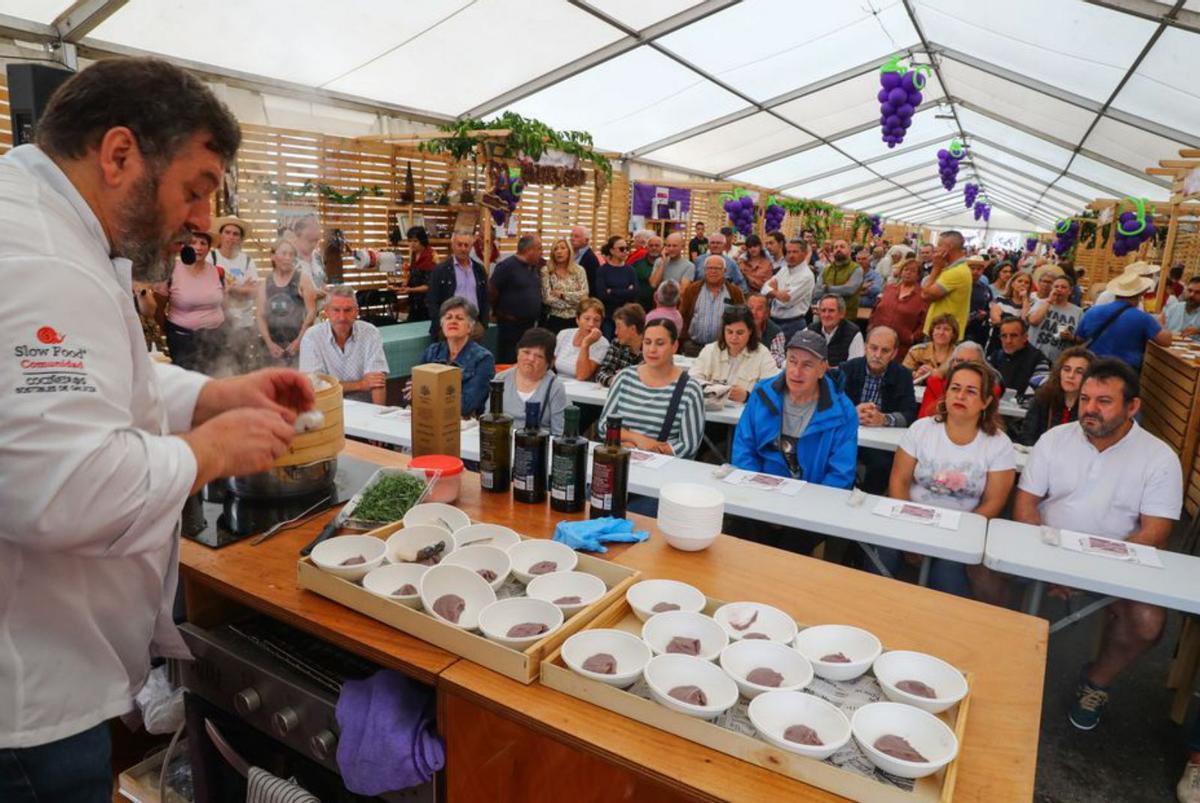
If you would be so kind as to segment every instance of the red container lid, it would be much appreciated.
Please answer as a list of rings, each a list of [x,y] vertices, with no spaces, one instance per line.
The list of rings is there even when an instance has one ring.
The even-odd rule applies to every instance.
[[[464,471],[464,463],[460,458],[448,455],[425,455],[411,459],[409,464],[410,468],[439,471],[442,477],[456,476]]]

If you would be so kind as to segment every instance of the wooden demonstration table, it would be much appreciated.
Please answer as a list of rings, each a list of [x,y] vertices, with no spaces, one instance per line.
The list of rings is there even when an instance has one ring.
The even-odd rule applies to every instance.
[[[185,540],[180,555],[191,620],[206,626],[239,607],[260,611],[438,688],[439,726],[447,742],[447,800],[595,801],[617,799],[637,801],[839,799],[829,794],[541,686],[519,684],[296,586],[298,552],[334,514],[330,512],[255,547],[245,541],[216,551]],[[839,622],[867,627],[890,649],[917,649],[939,656],[974,675],[971,710],[961,754],[955,801],[1031,800],[1033,794],[1047,639],[1045,621],[725,536],[704,552],[684,554],[667,546],[648,518],[632,517],[656,535],[643,544],[611,547],[605,557],[641,571],[644,576],[683,579],[716,598],[757,600],[786,610],[802,623]],[[458,506],[475,519],[505,524],[531,537],[549,537],[561,516],[547,507],[514,503],[509,495],[483,496],[476,475],[465,474]],[[346,454],[386,465],[403,465],[404,456],[358,443],[347,443]]]

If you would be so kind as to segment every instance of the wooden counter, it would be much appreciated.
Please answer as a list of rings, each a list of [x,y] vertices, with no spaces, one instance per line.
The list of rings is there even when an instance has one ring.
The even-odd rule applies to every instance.
[[[607,800],[670,801],[690,799],[771,801],[789,799],[834,800],[833,796],[538,685],[526,686],[444,652],[295,586],[297,552],[327,521],[332,513],[253,548],[245,542],[217,551],[185,542],[181,558],[192,611],[212,608],[211,592],[278,618],[378,662],[439,686],[439,724],[447,741],[446,787],[448,800],[597,801]],[[658,537],[639,545],[612,548],[606,556],[649,576],[688,580],[716,598],[760,600],[788,611],[802,623],[841,622],[869,627],[890,648],[924,649],[974,673],[975,689],[954,799],[962,801],[1030,800],[1033,794],[1048,626],[1041,620],[724,536],[700,554],[677,552]],[[507,524],[529,536],[549,537],[559,517],[547,507],[513,503],[509,496],[482,495],[475,475],[465,475],[459,506],[474,518]],[[385,464],[403,464],[401,455],[351,442],[346,453]]]
[[[1141,375],[1142,423],[1146,430],[1166,442],[1180,458],[1184,478],[1185,510],[1194,516],[1200,506],[1200,452],[1197,448],[1200,432],[1200,363],[1196,356],[1199,352],[1187,353],[1149,343],[1146,349]]]

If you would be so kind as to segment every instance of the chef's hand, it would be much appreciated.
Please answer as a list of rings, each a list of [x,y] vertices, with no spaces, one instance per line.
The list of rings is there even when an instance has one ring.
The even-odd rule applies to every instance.
[[[197,464],[197,473],[192,489],[192,494],[208,483],[218,478],[262,472],[270,469],[276,459],[285,454],[295,433],[293,424],[274,411],[244,407],[220,413],[180,437],[192,448]]]
[[[292,369],[280,368],[268,368],[240,376],[209,381],[201,389],[193,416],[193,426],[200,424],[224,412],[242,408],[254,408],[270,411],[290,425],[294,423],[297,413],[311,409],[315,403],[315,396],[311,385],[305,375]]]

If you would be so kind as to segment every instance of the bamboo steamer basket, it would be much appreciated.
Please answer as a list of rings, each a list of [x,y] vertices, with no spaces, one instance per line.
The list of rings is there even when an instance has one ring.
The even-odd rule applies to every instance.
[[[335,459],[345,446],[343,418],[343,397],[341,383],[332,376],[325,374],[316,374],[329,383],[329,387],[316,392],[315,408],[324,414],[324,426],[319,429],[297,434],[293,439],[287,452],[275,461],[274,466],[281,467],[303,465],[324,460]]]

